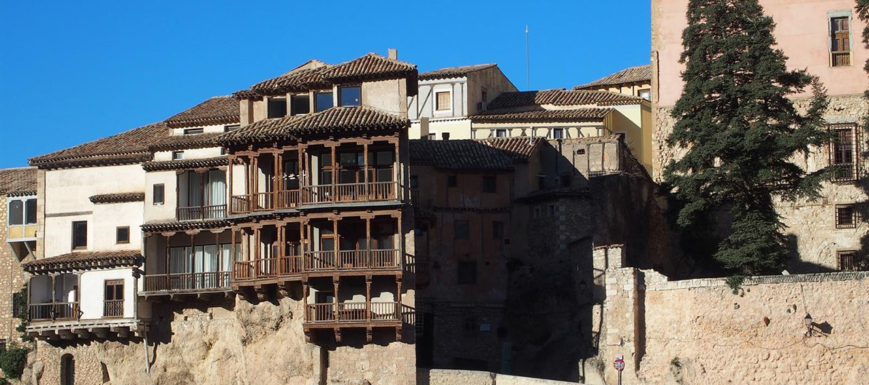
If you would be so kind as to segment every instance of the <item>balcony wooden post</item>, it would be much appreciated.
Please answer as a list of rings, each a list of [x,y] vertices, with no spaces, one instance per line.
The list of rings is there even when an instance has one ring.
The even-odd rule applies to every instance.
[[[397,291],[396,302],[395,315],[400,318],[401,311],[400,311],[402,304],[402,279],[399,275],[396,278]]]
[[[393,187],[395,187],[393,194],[395,194],[394,200],[401,200],[401,195],[399,195],[399,187],[402,181],[401,176],[401,164],[399,160],[399,145],[400,139],[394,142],[395,153],[393,165],[394,171],[394,176]],[[387,199],[390,198],[387,193]]]
[[[51,275],[51,292],[52,304],[50,312],[51,317],[53,321],[56,319],[56,292],[55,281],[56,275]]]
[[[337,194],[336,188],[337,172],[337,167],[338,161],[336,157],[336,151],[337,145],[333,143],[330,148],[331,150],[331,163],[332,161],[331,170],[331,174],[332,178],[331,183],[331,196],[333,201],[335,201]]]
[[[27,280],[27,302],[26,300],[27,306],[28,320],[33,320],[31,308],[32,304],[31,302],[32,294],[32,287],[33,279],[31,278]],[[12,316],[16,316],[18,315],[14,315]]]
[[[371,239],[371,220],[370,216],[365,218],[366,222],[366,260],[367,268],[372,268]]]
[[[305,227],[306,223],[299,223],[300,247],[301,264],[300,265],[300,272],[305,270],[305,264],[307,248],[306,246]]]
[[[251,168],[250,176],[249,174],[250,180],[251,191],[250,196],[250,207],[249,211],[256,211],[258,203],[258,198],[257,194],[259,190],[258,189],[258,175],[259,171],[258,164],[258,155],[256,155],[251,158],[252,165]]]
[[[334,255],[334,259],[335,269],[339,268],[340,264],[340,236],[338,232],[338,218],[332,219],[333,225],[334,245],[333,249]]]
[[[233,155],[228,155],[228,167],[227,174],[228,172],[227,191],[226,195],[227,197],[227,204],[226,213],[230,214],[234,212],[232,205],[233,203],[233,188],[232,190],[233,182],[233,168],[235,159]]]
[[[185,272],[188,277],[193,278],[193,275],[195,271],[196,266],[195,255],[195,234],[190,234],[191,256],[191,268],[187,271]]]
[[[215,251],[218,255],[218,265],[215,272],[212,272],[215,282],[212,283],[218,286],[215,287],[219,287],[223,286],[221,280],[222,282],[222,272],[223,268],[222,266],[223,258],[222,249],[220,246],[219,237],[220,233],[214,233],[215,237]],[[222,284],[217,284],[220,282]]]
[[[165,260],[166,288],[168,290],[170,289],[171,281],[170,273],[171,269],[171,238],[174,233],[170,234],[171,235],[161,234],[164,236],[166,245],[165,250]]]
[[[339,317],[338,304],[339,287],[340,281],[340,277],[336,276],[333,276],[333,285],[334,289],[333,302],[333,310],[335,323],[339,320],[338,315]]]
[[[405,255],[404,250],[404,237],[402,225],[402,211],[404,210],[399,210],[397,220],[397,232],[396,247],[394,248],[398,250],[398,256],[397,254],[398,261],[396,261],[399,267],[403,270],[404,264]]]
[[[278,193],[281,189],[280,182],[282,180],[281,175],[280,168],[280,164],[281,154],[277,152],[273,153],[274,162],[273,173],[273,177],[272,202],[271,209],[276,209],[279,207],[278,202]]]
[[[197,171],[200,175],[200,190],[199,188],[200,196],[199,220],[205,220],[205,212],[206,202],[205,197],[206,199],[205,192],[205,178],[209,175],[208,171],[201,172]]]
[[[236,232],[234,228],[230,228],[231,237],[230,250],[230,275],[234,277],[235,275],[235,263],[238,259],[236,253]]]
[[[369,161],[368,154],[369,156],[368,146],[367,142],[363,144],[364,178],[363,193],[365,197],[364,200],[368,202],[371,198],[371,193],[369,183]]]
[[[258,227],[253,229],[254,235],[254,280],[258,277],[259,270],[260,256],[261,251],[260,242],[260,228]]]
[[[308,285],[307,279],[303,279],[302,283],[303,287],[303,304],[305,317],[304,321],[311,321],[315,317],[311,313],[308,307],[309,286]]]
[[[365,275],[366,285],[366,318],[367,322],[371,323],[371,293],[372,275]]]

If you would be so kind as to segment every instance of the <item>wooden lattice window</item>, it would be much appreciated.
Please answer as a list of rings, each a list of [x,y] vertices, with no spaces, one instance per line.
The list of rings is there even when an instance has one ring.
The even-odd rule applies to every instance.
[[[843,124],[841,125],[834,125],[829,128],[833,131],[831,140],[829,153],[830,159],[830,165],[835,168],[832,180],[837,182],[854,181],[858,179],[858,157],[856,131],[856,124]]]

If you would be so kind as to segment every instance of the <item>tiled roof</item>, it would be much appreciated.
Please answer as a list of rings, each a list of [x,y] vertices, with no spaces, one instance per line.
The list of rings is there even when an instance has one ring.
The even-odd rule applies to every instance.
[[[479,65],[460,66],[440,69],[426,72],[419,75],[419,80],[430,80],[461,77],[467,76],[470,73],[497,66],[497,64],[477,64]]]
[[[287,117],[263,120],[244,127],[238,130],[225,134],[218,138],[218,142],[230,144],[254,141],[284,140],[297,138],[301,135],[324,133],[334,133],[367,130],[396,130],[407,129],[410,125],[409,121],[398,116],[383,112],[374,108],[362,106],[352,107],[335,107],[316,113],[299,117]]]
[[[151,153],[148,147],[169,135],[169,130],[165,123],[161,122],[144,126],[94,141],[41,156],[34,157],[29,160],[30,165],[44,168],[85,167],[89,166],[106,165],[131,164],[151,160]]]
[[[513,169],[513,159],[508,153],[485,143],[481,141],[469,140],[421,140],[410,140],[410,160],[411,164],[435,167],[439,169],[458,171],[509,171]]]
[[[545,141],[545,138],[539,137],[532,138],[528,137],[512,137],[508,138],[489,138],[476,141],[497,149],[509,156],[515,162],[527,162],[532,153]]]
[[[139,251],[132,250],[130,251],[88,252],[77,252],[26,262],[21,265],[24,270],[29,273],[48,273],[64,271],[91,269],[101,269],[132,266],[140,266],[143,258]]]
[[[488,104],[488,110],[494,110],[508,108],[524,107],[545,105],[564,106],[611,106],[618,105],[639,104],[646,100],[641,98],[603,91],[573,90],[575,91],[559,90],[545,90],[541,91],[535,91],[513,92],[503,93]]]
[[[224,166],[228,165],[228,157],[222,156],[218,157],[195,159],[189,159],[165,161],[146,162],[141,165],[145,171],[154,171],[177,170],[185,169],[206,168]]]
[[[297,68],[277,77],[263,81],[252,86],[249,90],[238,92],[233,95],[237,98],[246,98],[261,95],[267,95],[284,94],[288,92],[300,91],[304,91],[317,88],[331,88],[331,83],[322,74],[333,66],[314,60],[312,60]],[[301,68],[312,64],[315,68]]]
[[[495,123],[518,122],[600,122],[613,110],[609,108],[580,108],[578,109],[554,110],[538,110],[518,112],[485,112],[471,116],[471,120],[475,123]]]
[[[95,204],[110,203],[140,202],[143,202],[145,199],[145,192],[133,192],[131,193],[122,193],[108,194],[94,195],[89,198],[91,202]]]
[[[631,67],[586,84],[574,87],[577,90],[624,84],[637,83],[651,83],[652,71],[651,65],[643,65],[641,66]]]
[[[209,99],[187,110],[166,119],[165,123],[171,128],[238,123],[240,120],[240,107],[238,101],[234,98],[230,96],[217,96]]]
[[[37,184],[37,169],[32,167],[18,168],[0,169],[0,195],[20,196],[21,195],[35,195]]]
[[[222,132],[220,133],[211,133],[180,135],[169,135],[157,141],[149,147],[151,151],[169,151],[201,148],[214,147],[218,146],[214,140],[223,134]]]
[[[204,220],[202,221],[177,221],[150,223],[141,225],[141,228],[146,232],[181,231],[199,229],[208,229],[228,227],[232,224],[225,220]]]
[[[332,67],[323,72],[323,76],[327,79],[334,82],[340,82],[358,80],[389,79],[402,77],[410,75],[416,72],[416,66],[412,64],[394,59],[387,58],[374,53],[370,53],[361,57]]]

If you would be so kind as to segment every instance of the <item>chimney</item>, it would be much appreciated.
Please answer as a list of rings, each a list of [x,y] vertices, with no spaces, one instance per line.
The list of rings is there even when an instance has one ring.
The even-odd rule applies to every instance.
[[[390,59],[398,60],[397,59],[397,49],[393,48],[389,48],[387,57]]]

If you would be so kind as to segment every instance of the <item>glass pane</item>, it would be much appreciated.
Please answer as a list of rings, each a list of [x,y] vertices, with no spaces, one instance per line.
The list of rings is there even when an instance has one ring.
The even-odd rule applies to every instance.
[[[286,107],[286,99],[280,98],[281,99],[274,98],[276,99],[269,99],[268,104],[268,118],[274,118],[283,117],[287,115]]]
[[[24,215],[23,211],[24,209],[24,205],[22,201],[18,200],[12,200],[9,204],[9,225],[19,225],[23,224],[23,219]]]
[[[114,298],[114,293],[113,286],[109,285],[106,285],[105,288],[105,300],[113,300]]]
[[[355,176],[356,174],[357,173],[351,170],[341,170],[339,174],[339,183],[356,183]]]
[[[323,185],[332,183],[332,172],[328,171],[321,173],[321,177],[319,183],[319,184]]]
[[[114,286],[115,290],[115,295],[114,299],[117,300],[121,300],[124,298],[123,291],[123,285],[116,285]]]
[[[316,113],[327,109],[333,107],[333,101],[331,92],[322,92],[320,93],[316,93],[316,97],[315,101],[316,107]]]
[[[377,172],[377,177],[376,181],[381,182],[387,182],[392,181],[392,179],[393,173],[391,168],[385,168],[383,169],[378,169]]]
[[[339,154],[339,158],[341,166],[357,166],[357,153],[353,152],[344,152]]]
[[[332,165],[331,152],[325,152],[320,154],[320,167],[328,167]]]
[[[185,251],[185,247],[170,248],[169,272],[170,274],[183,273],[184,271]]]
[[[321,241],[321,250],[324,251],[333,251],[334,249],[334,239],[332,238],[322,238]]]
[[[291,101],[292,105],[291,107],[292,109],[291,114],[294,115],[302,114],[306,114],[310,112],[310,101],[308,95],[298,95],[296,96],[292,96]]]
[[[393,164],[394,160],[394,151],[378,151],[376,158],[376,166],[388,166]]]
[[[340,106],[356,106],[361,105],[361,88],[358,86],[351,87],[340,87]]]
[[[37,199],[30,199],[26,201],[25,220],[25,224],[37,224]]]

